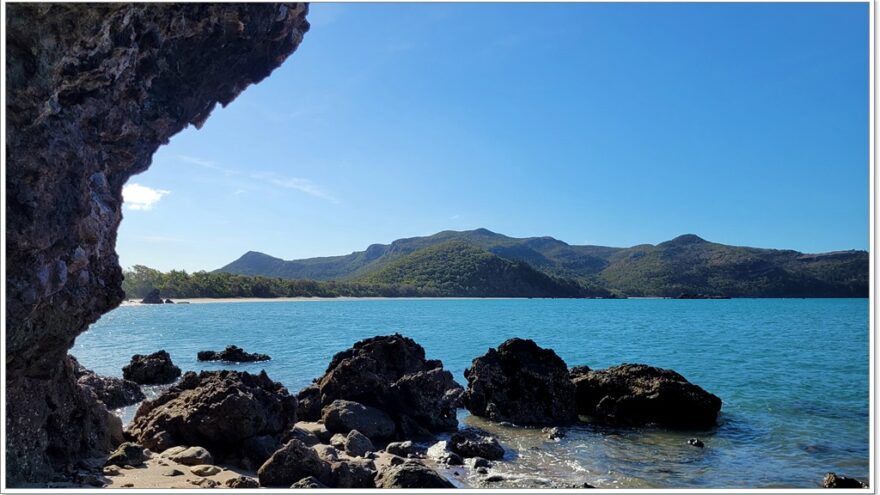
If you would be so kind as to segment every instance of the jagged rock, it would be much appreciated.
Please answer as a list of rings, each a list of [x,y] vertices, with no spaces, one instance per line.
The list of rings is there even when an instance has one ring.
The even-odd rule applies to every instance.
[[[213,464],[214,459],[210,452],[204,448],[199,446],[189,447],[180,446],[170,449],[162,454],[162,456],[180,464],[192,466],[197,465]]]
[[[163,304],[164,302],[163,298],[160,295],[159,289],[152,289],[141,301],[142,304]]]
[[[120,467],[128,465],[134,466],[138,466],[143,464],[147,458],[145,454],[143,446],[131,442],[127,442],[120,445],[108,458],[105,463],[105,467],[113,465]]]
[[[460,431],[453,434],[450,438],[448,446],[451,451],[467,458],[476,457],[480,457],[491,460],[497,460],[502,458],[504,454],[504,450],[496,438],[489,435],[485,434],[470,429]]]
[[[406,462],[402,464],[390,466],[380,472],[376,480],[376,486],[383,489],[404,488],[454,488],[454,485],[433,470],[423,464],[416,462]]]
[[[374,446],[370,439],[356,430],[351,430],[345,439],[344,446],[344,451],[349,455],[356,457],[362,456],[368,452],[375,450]]]
[[[263,79],[297,47],[308,28],[306,4],[98,3],[76,5],[21,3],[6,8],[5,150],[6,314],[6,482],[9,487],[48,480],[53,472],[78,459],[106,454],[112,449],[111,414],[67,372],[65,356],[77,335],[123,300],[122,273],[115,250],[117,228],[122,216],[122,186],[131,175],[145,171],[156,149],[189,124],[201,126],[217,103],[227,104],[248,86]]]
[[[201,351],[196,354],[199,361],[216,361],[239,362],[254,362],[270,360],[272,358],[266,354],[254,353],[249,353],[234,345],[229,345],[222,351]]]
[[[567,365],[552,350],[539,347],[534,341],[515,338],[502,343],[497,349],[491,349],[484,355],[475,359],[465,373],[469,386],[464,396],[465,407],[473,414],[496,421],[505,421],[521,425],[547,425],[571,423],[577,419],[574,400],[575,389],[570,380]]]
[[[329,488],[322,483],[316,478],[313,476],[309,476],[299,480],[290,486],[291,489],[316,489]]]
[[[417,456],[425,453],[425,449],[416,445],[411,441],[404,441],[402,442],[396,442],[390,443],[386,446],[385,451],[390,454],[397,455],[402,457]]]
[[[214,475],[222,471],[219,467],[212,465],[205,464],[203,465],[198,465],[190,467],[190,472],[196,475],[205,477]]]
[[[331,431],[346,434],[352,430],[357,430],[371,439],[392,438],[396,429],[394,421],[384,412],[377,408],[364,405],[356,402],[344,400],[336,400],[322,410],[322,420],[327,429]]]
[[[462,388],[455,383],[450,373],[442,369],[440,361],[425,359],[423,348],[411,339],[396,334],[389,336],[379,336],[357,342],[353,347],[334,356],[325,374],[299,393],[301,419],[317,421],[323,409],[337,400],[352,401],[382,410],[399,424],[405,418],[427,432],[452,431],[457,427],[456,410]],[[369,437],[374,438],[364,430],[356,428]]]
[[[138,354],[132,356],[130,363],[123,368],[123,376],[126,380],[130,380],[139,384],[164,384],[174,382],[181,374],[181,370],[172,363],[170,356],[165,350],[161,350],[146,356]]]
[[[146,398],[138,384],[132,381],[113,377],[100,376],[84,367],[74,357],[69,355],[69,359],[78,383],[82,386],[91,390],[108,409],[115,409],[138,403]]]
[[[838,475],[832,472],[828,472],[824,478],[822,484],[823,488],[868,488],[868,485],[862,482],[857,479]]]
[[[260,486],[258,481],[252,478],[245,476],[238,476],[236,477],[227,479],[223,484],[225,487],[233,489],[252,489],[259,488]]]
[[[328,485],[337,488],[376,488],[375,480],[376,472],[375,465],[372,461],[363,459],[342,459],[330,463],[329,481]]]
[[[257,473],[260,485],[265,487],[282,486],[289,486],[306,477],[313,476],[319,480],[327,480],[330,474],[330,465],[317,456],[316,451],[295,439],[289,441],[272,455],[259,469]]]
[[[238,476],[238,477],[227,479],[224,483],[225,487],[236,489],[246,489],[259,488],[260,486],[259,482],[252,478],[245,476]]]
[[[235,371],[223,370],[219,371],[204,371],[197,375],[192,372],[186,373],[178,383],[153,400],[145,401],[139,408],[129,428],[129,434],[151,449],[158,438],[165,444],[169,436],[175,445],[200,445],[208,449],[221,460],[227,456],[237,456],[243,452],[247,455],[271,450],[273,439],[280,439],[295,422],[296,401],[281,384],[274,382],[263,371],[258,375]],[[255,467],[263,459],[250,459],[250,464]],[[242,461],[236,457],[240,465]]]
[[[572,380],[576,388],[576,401],[578,413],[606,423],[629,425],[655,424],[666,427],[687,428],[702,428],[714,426],[723,401],[716,396],[689,382],[681,375],[673,371],[640,364],[625,364],[602,370],[573,373]]]

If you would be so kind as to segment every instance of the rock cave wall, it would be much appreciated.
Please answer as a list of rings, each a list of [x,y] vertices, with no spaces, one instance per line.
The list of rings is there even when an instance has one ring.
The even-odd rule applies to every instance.
[[[7,486],[48,481],[78,459],[105,452],[119,439],[119,426],[93,395],[78,386],[65,356],[77,335],[123,300],[122,275],[115,250],[116,232],[122,217],[122,187],[131,175],[147,170],[156,149],[189,124],[201,127],[216,104],[226,105],[248,86],[265,78],[297,48],[308,29],[307,4],[192,4],[8,4],[5,30],[7,43],[6,214],[6,409]]]

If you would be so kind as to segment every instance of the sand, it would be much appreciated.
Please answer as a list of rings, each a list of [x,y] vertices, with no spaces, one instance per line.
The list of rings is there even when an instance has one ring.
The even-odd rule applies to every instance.
[[[187,488],[192,489],[201,487],[197,482],[208,479],[218,483],[218,488],[228,488],[223,484],[226,480],[242,476],[256,478],[256,474],[234,466],[222,465],[216,465],[222,470],[218,473],[210,476],[200,476],[192,473],[189,466],[183,465],[154,454],[142,466],[126,469],[120,467],[118,475],[104,475],[108,483],[104,488]],[[183,473],[182,475],[168,476],[162,474],[174,468]],[[210,483],[206,482],[206,489]]]

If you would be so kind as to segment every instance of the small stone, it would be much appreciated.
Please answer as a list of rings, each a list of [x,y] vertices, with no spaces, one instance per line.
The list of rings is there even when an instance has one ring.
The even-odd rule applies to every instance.
[[[171,460],[181,464],[192,466],[196,465],[209,464],[213,464],[213,458],[207,450],[201,447],[190,447],[180,451],[176,452],[168,456],[167,457]]]
[[[488,473],[488,469],[485,467],[481,466],[476,468],[476,472],[480,474],[486,474]]]
[[[224,483],[224,485],[230,488],[238,489],[259,488],[260,486],[259,482],[255,479],[244,476],[239,476],[235,478],[227,479]]]
[[[696,438],[690,438],[687,443],[692,446],[700,448],[704,448],[704,444],[700,439]]]
[[[566,432],[562,429],[557,427],[546,427],[542,428],[542,432],[546,434],[546,437],[550,440],[558,440],[566,436]]]
[[[213,465],[197,465],[190,468],[191,472],[196,475],[205,477],[214,475],[220,472],[222,470],[218,467]]]
[[[173,468],[167,468],[169,469],[164,469],[159,473],[163,476],[170,477],[179,476],[184,474],[183,472],[177,469]]]
[[[504,479],[505,478],[501,475],[497,474],[493,475],[492,475],[485,478],[485,481],[490,483],[503,481]]]
[[[117,466],[111,465],[112,466],[108,466],[104,467],[102,471],[103,475],[108,476],[117,476],[120,474],[120,470]]]
[[[471,459],[472,466],[476,468],[482,467],[487,468],[492,467],[492,463],[488,460],[482,457],[475,457]]]

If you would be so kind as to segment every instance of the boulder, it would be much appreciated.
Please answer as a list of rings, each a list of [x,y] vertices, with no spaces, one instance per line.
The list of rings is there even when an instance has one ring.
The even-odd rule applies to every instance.
[[[252,478],[245,476],[239,476],[232,478],[228,479],[223,483],[226,487],[234,489],[251,489],[261,487],[258,481]]]
[[[138,444],[130,442],[125,442],[118,447],[108,458],[105,463],[105,466],[114,466],[123,467],[127,465],[134,466],[140,466],[146,461],[147,457],[144,451],[144,447]]]
[[[313,476],[309,476],[299,480],[295,483],[290,486],[291,489],[318,489],[329,488],[322,483],[316,478]]]
[[[291,439],[297,439],[309,446],[313,446],[321,442],[321,440],[313,431],[302,426],[303,422],[299,422],[294,425],[282,440],[283,444],[284,443]],[[323,424],[319,426],[323,428]]]
[[[129,427],[129,434],[149,448],[156,450],[154,443],[181,445],[202,445],[221,460],[227,457],[238,460],[244,465],[244,460],[237,457],[243,452],[251,456],[258,451],[257,459],[250,459],[250,466],[257,467],[261,461],[260,455],[268,455],[295,422],[296,399],[280,384],[273,381],[263,371],[258,375],[235,371],[224,370],[220,371],[204,371],[197,375],[192,372],[186,373],[179,382],[156,398],[142,403]]]
[[[370,439],[392,438],[396,429],[394,421],[384,412],[377,408],[346,400],[336,400],[322,410],[322,421],[329,431],[346,434],[352,430],[357,430]]]
[[[453,488],[455,486],[432,469],[419,462],[406,462],[402,464],[389,466],[381,471],[376,479],[376,487],[384,489],[407,488],[411,489],[426,488],[431,488],[435,489],[444,488]]]
[[[351,430],[345,439],[344,446],[344,450],[349,456],[359,457],[363,456],[367,453],[376,450],[370,439],[356,430]]]
[[[115,409],[138,403],[146,398],[138,384],[130,380],[111,377],[101,376],[83,366],[72,356],[68,356],[75,376],[79,385],[94,392],[98,399],[109,409]]]
[[[177,463],[190,466],[212,464],[214,461],[213,456],[205,448],[196,446],[192,447],[179,446],[169,449],[161,454],[162,457],[165,457]]]
[[[219,467],[212,465],[204,464],[206,465],[198,465],[190,467],[190,472],[196,475],[205,477],[215,475],[222,471]]]
[[[479,457],[491,460],[498,460],[502,458],[504,454],[504,449],[495,437],[470,429],[457,432],[452,435],[448,443],[449,449],[465,458],[470,458]]]
[[[314,450],[296,439],[289,441],[272,455],[257,471],[258,478],[261,486],[266,487],[280,486],[287,487],[306,477],[312,476],[319,480],[328,480],[330,473],[330,465],[320,458]]]
[[[822,484],[823,488],[852,488],[857,489],[864,488],[868,488],[868,485],[862,482],[857,479],[838,475],[832,472],[828,472],[824,478]]]
[[[491,349],[484,355],[473,360],[471,367],[465,371],[468,387],[463,400],[468,410],[475,415],[498,421],[504,421],[522,425],[549,425],[570,423],[578,419],[574,402],[575,388],[571,382],[566,364],[551,349],[543,349],[531,340],[515,338],[502,343],[497,349]]]
[[[199,361],[215,361],[238,362],[251,362],[266,361],[272,358],[266,354],[254,353],[249,353],[234,345],[229,345],[222,351],[201,351],[196,354]]]
[[[338,400],[352,401],[382,410],[395,422],[407,421],[413,424],[406,427],[411,431],[423,430],[431,432],[454,431],[457,426],[456,411],[462,390],[438,360],[425,360],[425,350],[412,339],[396,334],[371,338],[357,342],[353,347],[334,356],[324,375],[299,393],[301,419],[315,421],[319,419],[323,409]],[[372,438],[365,430],[357,429]]]
[[[683,376],[673,371],[640,364],[624,364],[602,370],[572,371],[572,381],[576,389],[576,403],[578,413],[605,423],[624,425],[637,425],[654,424],[665,427],[680,428],[705,428],[715,426],[717,416],[722,404],[721,399],[686,380]]]
[[[123,378],[139,384],[164,384],[174,382],[181,374],[181,370],[172,363],[170,356],[166,351],[162,350],[146,356],[137,354],[132,357],[130,363],[123,368]]]
[[[160,295],[159,289],[152,289],[144,298],[141,302],[143,304],[163,304],[164,302],[163,298]]]
[[[375,465],[372,461],[364,459],[352,459],[340,459],[330,463],[330,469],[328,485],[334,488],[376,488],[375,480],[376,472]]]

